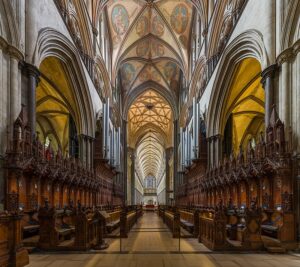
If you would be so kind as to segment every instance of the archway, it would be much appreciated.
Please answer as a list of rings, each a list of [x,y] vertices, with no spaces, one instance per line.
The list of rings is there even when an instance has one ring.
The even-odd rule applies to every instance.
[[[173,123],[173,113],[170,105],[163,96],[151,88],[140,94],[130,106],[128,110],[128,136],[127,141],[129,148],[129,155],[127,159],[128,164],[127,183],[127,196],[128,202],[135,203],[150,203],[154,204],[161,203],[166,203],[167,196],[167,192],[170,188],[172,178],[169,171],[172,167],[167,157],[168,150],[172,145]],[[150,186],[150,179],[152,182]]]
[[[64,156],[71,156],[77,158],[79,157],[79,133],[78,131],[81,119],[76,97],[74,94],[74,90],[69,80],[63,64],[60,60],[54,57],[48,57],[41,62],[39,69],[41,73],[39,85],[36,90],[36,108],[37,118],[36,129],[39,135],[39,139],[44,143],[46,147],[50,146],[55,151],[60,150]]]
[[[254,147],[261,132],[264,131],[264,98],[265,100],[264,91],[261,82],[261,67],[258,61],[252,58],[246,58],[237,64],[227,95],[227,101],[224,102],[220,128],[223,137],[222,154],[228,156],[233,152],[236,155],[241,148],[244,152],[248,146]]]

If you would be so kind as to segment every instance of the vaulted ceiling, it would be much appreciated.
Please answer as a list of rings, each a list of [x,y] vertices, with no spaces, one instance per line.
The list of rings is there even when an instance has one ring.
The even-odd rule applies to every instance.
[[[179,87],[181,76],[187,77],[189,62],[189,44],[191,36],[191,22],[195,8],[192,2],[188,0],[108,0],[103,3],[108,23],[111,42],[112,64],[112,81],[119,79],[122,87],[122,94],[125,98],[134,95],[137,95],[128,112],[128,144],[136,148],[138,164],[142,172],[142,176],[152,175],[157,176],[164,163],[164,149],[172,143],[172,123],[173,117],[172,108],[164,96],[167,94],[176,102],[179,92]],[[135,94],[137,88],[144,90],[142,94]]]
[[[174,95],[177,95],[178,84],[181,70],[184,76],[188,73],[188,45],[190,38],[191,28],[190,26],[194,8],[191,1],[180,0],[112,0],[106,2],[105,11],[107,15],[112,46],[112,72],[113,80],[119,73],[121,76],[121,81],[125,94],[150,81],[163,87]]]
[[[159,172],[164,166],[164,148],[166,147],[168,140],[172,135],[172,121],[173,116],[171,108],[167,101],[158,93],[153,90],[149,89],[138,97],[131,106],[128,113],[128,129],[129,135],[128,142],[131,146],[136,148],[137,160],[141,170],[143,179],[148,176],[152,176],[159,178]]]

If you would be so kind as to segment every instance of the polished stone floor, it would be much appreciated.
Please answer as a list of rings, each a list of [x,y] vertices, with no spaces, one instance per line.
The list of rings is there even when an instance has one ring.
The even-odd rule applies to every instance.
[[[279,267],[300,266],[300,256],[294,255],[250,254],[219,254],[211,253],[206,247],[199,243],[194,239],[189,238],[173,239],[170,233],[156,213],[147,212],[133,228],[129,235],[128,239],[123,239],[121,245],[122,254],[120,251],[120,239],[116,238],[107,240],[110,245],[108,250],[100,252],[73,254],[31,254],[29,267],[127,267],[175,267],[179,266],[200,267],[234,267],[238,266],[261,267]],[[183,235],[187,234],[182,230]],[[179,250],[179,240],[180,242],[180,253]]]
[[[110,239],[106,240],[110,245],[107,251],[114,252],[120,251],[125,252],[138,252],[142,253],[155,252],[178,252],[179,250],[183,252],[193,252],[198,251],[205,252],[209,252],[210,250],[200,243],[194,238],[183,238],[183,236],[187,236],[189,234],[183,229],[181,229],[182,238],[178,239],[173,238],[169,230],[162,220],[156,213],[152,212],[145,212],[141,219],[138,222],[132,229],[129,234],[127,239],[122,239],[120,247],[120,238]]]

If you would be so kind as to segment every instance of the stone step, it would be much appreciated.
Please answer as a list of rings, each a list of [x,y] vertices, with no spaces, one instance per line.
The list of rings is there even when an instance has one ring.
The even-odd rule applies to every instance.
[[[262,239],[263,242],[265,247],[281,247],[281,242],[277,239],[269,237],[267,237],[263,236]]]
[[[282,247],[267,247],[267,251],[271,253],[286,253],[286,249]]]
[[[33,247],[25,246],[25,248],[28,252],[29,254],[33,253],[36,249],[36,247]]]

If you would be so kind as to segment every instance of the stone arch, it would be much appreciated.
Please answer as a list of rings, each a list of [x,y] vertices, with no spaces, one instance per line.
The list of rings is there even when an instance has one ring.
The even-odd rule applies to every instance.
[[[44,28],[39,34],[35,49],[35,52],[32,61],[32,65],[39,66],[43,60],[49,57],[54,57],[58,59],[63,63],[65,67],[74,91],[74,93],[78,107],[78,123],[79,121],[78,130],[79,134],[85,134],[93,137],[95,133],[95,119],[94,121],[95,113],[93,107],[93,103],[86,78],[85,73],[76,49],[69,39],[62,34],[51,28]]]
[[[262,70],[266,68],[269,64],[269,61],[265,47],[260,33],[254,30],[250,30],[243,33],[237,37],[227,46],[221,59],[219,65],[216,77],[218,77],[213,85],[212,92],[210,99],[211,104],[208,108],[207,119],[207,126],[208,124],[207,133],[208,137],[215,135],[221,134],[222,130],[222,124],[221,120],[222,110],[222,103],[226,103],[226,98],[228,95],[228,91],[230,86],[231,78],[233,75],[235,70],[235,66],[244,59],[249,58],[254,58],[260,63]]]
[[[228,16],[230,14],[224,14],[226,6],[227,6],[227,1],[218,1],[211,19],[212,23],[211,29],[211,35],[208,36],[208,41],[209,46],[208,49],[207,55],[208,59],[216,54],[219,41],[220,33],[221,35],[222,26],[225,20]]]
[[[281,51],[285,50],[292,46],[296,41],[300,39],[300,2],[298,1],[290,1],[290,2],[285,15],[286,20],[283,22],[281,33],[282,31],[281,47]]]
[[[93,54],[94,49],[93,49],[92,30],[89,26],[89,16],[87,8],[85,5],[84,1],[64,0],[57,0],[58,7],[62,10],[65,15],[66,23],[73,38],[75,43],[81,52],[92,57],[94,53]]]
[[[9,44],[19,49],[20,43],[20,36],[19,29],[15,15],[12,5],[11,1],[1,0],[0,3],[0,36],[4,38]]]
[[[198,62],[194,71],[194,73],[191,81],[190,90],[191,94],[189,95],[190,97],[190,102],[193,97],[197,97],[197,96],[201,90],[205,85],[207,80],[206,67],[206,61],[207,61],[205,56],[201,56],[198,60]]]
[[[102,91],[103,93],[103,97],[106,98],[111,98],[111,84],[109,75],[106,68],[105,63],[101,57],[99,56],[98,55],[95,59],[95,65],[101,73],[101,75],[103,79],[103,85],[104,87]]]
[[[245,0],[234,0],[230,1],[219,1],[217,2],[211,19],[212,23],[210,30],[209,29],[210,34],[208,37],[208,43],[209,45],[207,55],[208,60],[212,57],[221,53],[225,47],[228,40],[229,40],[230,36],[235,24],[236,16],[241,10],[244,4],[245,4]]]

